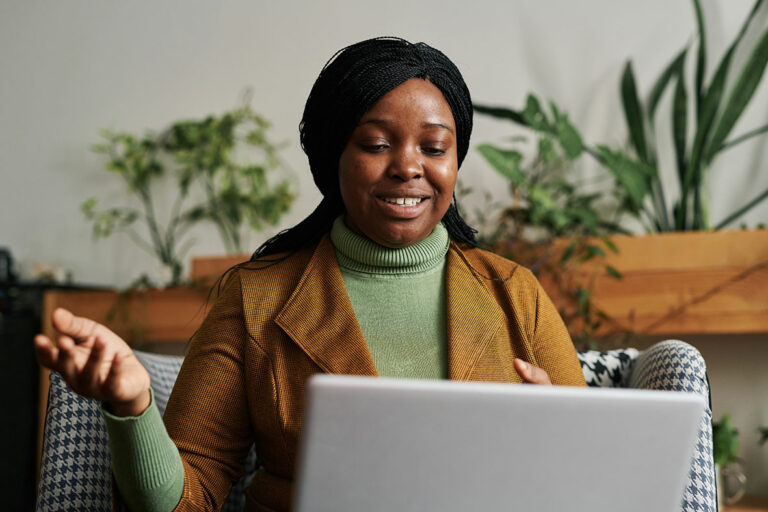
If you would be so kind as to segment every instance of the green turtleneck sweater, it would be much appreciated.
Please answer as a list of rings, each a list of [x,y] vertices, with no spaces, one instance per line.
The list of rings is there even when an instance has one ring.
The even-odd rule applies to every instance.
[[[349,230],[340,216],[334,223],[330,234],[346,289],[379,375],[383,376],[417,378],[445,378],[447,374],[447,348],[445,282],[445,257],[450,243],[446,229],[440,223],[425,240],[404,248],[393,249],[382,246]]]
[[[446,230],[440,223],[427,238],[409,247],[397,249],[386,248],[350,231],[340,217],[335,222],[330,234],[346,289],[379,375],[416,378],[443,378],[447,376],[447,352],[445,278],[445,257],[448,250],[449,238]],[[106,421],[115,480],[129,509],[157,512],[170,512],[177,505],[183,492],[184,472],[179,453],[166,431],[153,397],[149,408],[138,417],[117,417],[102,409]]]

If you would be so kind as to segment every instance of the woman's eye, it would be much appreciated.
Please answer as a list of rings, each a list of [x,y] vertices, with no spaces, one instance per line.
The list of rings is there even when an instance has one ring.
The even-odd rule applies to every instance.
[[[422,152],[423,152],[428,155],[433,156],[438,156],[442,155],[446,153],[446,150],[439,147],[435,147],[427,146],[426,147],[422,147]]]
[[[388,144],[366,144],[368,145],[363,145],[361,146],[363,150],[367,152],[376,153],[381,152],[388,148]]]

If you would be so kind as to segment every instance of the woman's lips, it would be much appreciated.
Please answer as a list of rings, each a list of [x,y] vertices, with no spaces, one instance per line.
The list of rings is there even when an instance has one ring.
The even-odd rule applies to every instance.
[[[388,197],[379,196],[377,199],[377,204],[382,211],[388,216],[403,219],[410,219],[419,216],[426,208],[430,198],[426,197],[403,196],[399,197],[387,196]]]

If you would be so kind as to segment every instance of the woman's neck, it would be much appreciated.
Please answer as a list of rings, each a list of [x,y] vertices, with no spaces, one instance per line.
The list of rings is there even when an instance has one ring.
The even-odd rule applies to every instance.
[[[449,247],[449,237],[446,229],[442,224],[438,224],[428,236],[412,245],[402,248],[390,248],[380,245],[368,238],[353,232],[347,227],[342,215],[334,221],[330,234],[331,240],[336,250],[337,258],[340,266],[355,271],[370,274],[404,274],[425,272],[439,265],[444,259]]]

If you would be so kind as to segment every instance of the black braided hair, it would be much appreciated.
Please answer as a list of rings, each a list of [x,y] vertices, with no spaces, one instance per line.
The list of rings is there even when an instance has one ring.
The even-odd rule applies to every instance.
[[[307,101],[299,128],[301,145],[308,158],[314,181],[324,198],[311,214],[295,226],[279,233],[260,246],[253,255],[252,259],[286,251],[293,251],[315,243],[330,230],[334,219],[346,211],[339,189],[338,162],[347,142],[359,120],[382,97],[409,79],[418,78],[428,80],[441,91],[452,111],[457,131],[457,158],[460,167],[468,150],[473,123],[473,112],[470,94],[458,69],[442,52],[423,43],[411,43],[403,39],[392,37],[381,37],[363,41],[339,50],[324,66],[313,86]],[[454,200],[442,220],[452,240],[477,247],[476,231],[468,225],[459,214]]]

